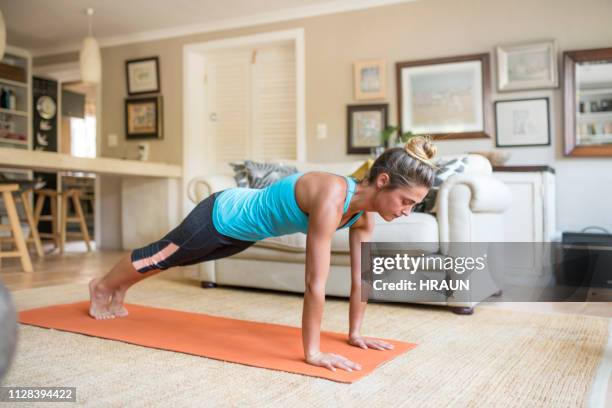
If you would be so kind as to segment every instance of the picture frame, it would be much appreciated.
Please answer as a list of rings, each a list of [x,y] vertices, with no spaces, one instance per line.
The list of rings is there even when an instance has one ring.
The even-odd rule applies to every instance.
[[[354,96],[355,100],[361,100],[386,99],[386,65],[385,60],[381,59],[359,61],[354,63]]]
[[[133,97],[125,99],[125,128],[127,140],[152,139],[163,139],[163,101],[161,95],[147,97]]]
[[[382,146],[381,133],[388,125],[388,104],[372,104],[368,105],[347,105],[347,154],[370,154],[372,148]]]
[[[401,133],[426,134],[430,135],[435,139],[454,139],[487,138],[491,136],[491,119],[489,53],[414,61],[398,62],[396,68],[398,111],[398,122]]]
[[[612,47],[592,49],[572,50],[563,52],[563,95],[564,145],[563,152],[565,157],[612,157],[612,101],[609,96],[609,83],[612,79],[610,74],[612,65]]]
[[[127,60],[125,64],[128,95],[132,96],[153,93],[160,93],[159,57],[155,56],[153,57],[149,57],[137,59]]]
[[[549,97],[541,97],[539,98],[501,100],[495,101],[496,133],[496,147],[519,147],[550,146],[551,142]]]
[[[507,91],[557,88],[559,84],[558,75],[557,52],[557,45],[555,40],[544,40],[535,42],[505,45],[496,46],[498,90],[501,92]]]

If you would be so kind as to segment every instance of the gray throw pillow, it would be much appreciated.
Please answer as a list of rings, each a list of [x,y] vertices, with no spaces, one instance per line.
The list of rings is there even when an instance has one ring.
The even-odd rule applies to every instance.
[[[249,187],[248,175],[246,167],[244,163],[229,163],[233,169],[234,173],[234,178],[238,187]]]
[[[280,164],[255,162],[251,160],[245,160],[245,163],[230,163],[234,171],[234,177],[238,187],[244,187],[262,189],[285,177],[298,172],[297,168],[290,166]]]
[[[438,192],[442,184],[451,176],[455,174],[463,173],[467,164],[468,158],[466,155],[443,162],[439,161],[435,164],[438,167],[432,188],[430,190],[422,203],[414,207],[414,212],[425,212],[432,213],[434,208]]]

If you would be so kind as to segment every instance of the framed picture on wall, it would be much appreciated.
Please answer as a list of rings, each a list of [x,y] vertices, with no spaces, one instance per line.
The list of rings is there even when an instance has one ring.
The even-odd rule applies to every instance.
[[[149,93],[160,93],[159,61],[158,57],[149,57],[147,58],[136,59],[126,61],[126,67],[127,89],[129,95],[135,95]]]
[[[549,110],[549,99],[546,97],[542,98],[509,100],[495,101],[496,129],[496,147],[503,147],[547,146],[551,144],[550,137]]]
[[[437,139],[458,139],[490,137],[490,93],[489,54],[480,54],[427,60],[400,62],[396,64],[398,109],[398,120],[401,133],[428,134]]]
[[[554,88],[558,87],[557,50],[556,43],[553,39],[539,42],[508,45],[496,46],[498,73],[498,90],[503,91],[526,90],[531,89]]]
[[[354,76],[355,100],[385,99],[386,95],[386,66],[385,61],[381,59],[382,60],[367,60],[356,62],[354,64]]]
[[[388,104],[375,104],[373,105],[351,105],[347,106],[347,154],[369,154],[372,148],[382,146],[381,133],[387,127],[388,119]]]
[[[130,140],[139,139],[163,139],[162,102],[162,95],[149,97],[125,98],[126,139]]]

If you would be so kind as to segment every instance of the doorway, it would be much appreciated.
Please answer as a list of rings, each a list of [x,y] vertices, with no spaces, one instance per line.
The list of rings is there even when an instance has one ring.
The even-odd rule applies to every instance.
[[[185,215],[196,205],[187,200],[187,185],[193,177],[220,173],[231,174],[230,162],[248,159],[264,161],[274,159],[305,160],[305,111],[304,40],[303,29],[299,29],[186,45],[184,49],[184,61],[183,172],[183,210]]]
[[[88,157],[93,158],[97,156],[97,125],[96,112],[97,86],[80,82],[65,82],[61,84],[62,100],[61,118],[60,153],[68,154],[77,157]]]

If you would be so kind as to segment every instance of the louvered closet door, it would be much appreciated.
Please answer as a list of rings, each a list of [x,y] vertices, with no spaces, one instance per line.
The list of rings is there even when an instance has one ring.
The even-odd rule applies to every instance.
[[[286,159],[296,159],[297,140],[296,133],[296,83],[294,49],[293,45],[259,48],[254,52],[252,70],[252,157],[256,160],[265,160],[281,158]]]
[[[231,169],[226,163],[248,159],[264,161],[277,158],[295,159],[297,146],[296,123],[296,86],[294,54],[293,45],[277,45],[249,50],[217,53],[208,56],[206,65],[208,113],[208,144],[211,150],[208,156],[213,163],[212,169],[216,172],[230,173]]]
[[[211,162],[210,168],[214,172],[231,173],[229,162],[239,161],[249,157],[251,148],[250,139],[250,107],[251,103],[250,94],[250,51],[212,54],[207,57],[206,70],[208,127],[207,138],[209,150],[207,156]]]

